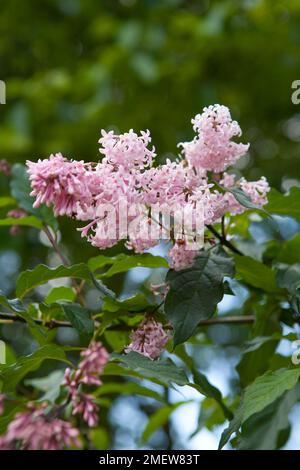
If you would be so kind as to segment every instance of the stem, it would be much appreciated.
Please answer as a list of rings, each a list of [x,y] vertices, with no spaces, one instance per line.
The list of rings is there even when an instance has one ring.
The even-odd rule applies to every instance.
[[[198,326],[205,326],[217,324],[249,324],[254,323],[255,319],[255,315],[243,315],[239,316],[224,316],[214,317],[210,319],[204,320],[199,321]],[[41,319],[33,318],[31,319],[37,324],[42,325],[50,329],[61,327],[72,327],[72,323],[65,321],[50,320],[45,322]],[[27,323],[27,321],[22,317],[16,314],[0,312],[0,324],[2,321],[11,323],[16,322]],[[127,325],[113,325],[107,328],[110,330],[116,331],[125,330],[131,330],[132,328]]]
[[[61,251],[57,242],[57,240],[56,235],[54,238],[49,228],[49,227],[45,225],[44,227],[44,231],[50,242],[54,250],[57,254],[61,260],[63,265],[67,267],[71,265],[69,261]],[[77,296],[82,306],[86,305],[85,304],[84,299],[81,292],[84,284],[82,282],[79,287],[77,283],[73,278],[72,282],[77,294]]]
[[[72,326],[70,322],[64,321],[50,320],[45,322],[44,320],[36,318],[32,318],[32,319],[36,324],[45,326],[50,329],[52,329],[58,327],[72,327]],[[0,323],[4,322],[7,323],[19,322],[23,323],[27,323],[26,319],[16,314],[6,313],[0,312]]]
[[[223,216],[222,215],[221,224],[221,228],[222,238],[225,239],[226,239],[225,221],[225,217]]]
[[[243,253],[237,248],[228,240],[227,241],[226,236],[220,235],[216,229],[211,225],[207,225],[206,227],[210,230],[221,243],[223,245],[230,249],[233,252],[238,255],[243,256]]]
[[[55,238],[53,237],[51,232],[47,226],[45,226],[44,229],[44,231],[50,242],[53,248],[60,258],[64,266],[70,266],[70,264],[66,257],[65,257],[61,251]]]

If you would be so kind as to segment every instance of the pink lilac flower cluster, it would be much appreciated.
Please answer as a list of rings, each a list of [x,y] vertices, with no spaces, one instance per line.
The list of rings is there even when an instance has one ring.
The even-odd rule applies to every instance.
[[[70,402],[73,408],[73,415],[81,414],[89,427],[97,426],[98,420],[98,408],[94,401],[94,396],[85,393],[81,390],[83,385],[101,385],[101,381],[99,377],[103,371],[104,366],[108,360],[108,354],[105,348],[99,343],[94,342],[88,348],[81,353],[81,360],[76,370],[72,371],[68,368],[65,372],[65,379],[63,384],[66,388],[68,393],[68,401],[63,405],[57,405],[51,408],[48,403],[28,403],[25,410],[16,414],[14,418],[7,428],[6,434],[0,437],[0,450],[24,449],[25,450],[59,450],[72,447],[80,448],[79,431],[68,422],[63,420],[58,417],[61,412],[64,408]],[[0,415],[4,412],[4,407],[5,395],[0,394]]]
[[[59,450],[71,447],[80,447],[79,435],[79,431],[69,423],[56,417],[52,418],[47,413],[47,403],[37,405],[29,402],[26,410],[21,412],[17,413],[13,420],[9,425],[6,434],[0,437],[0,450],[12,450],[17,448],[25,450]]]
[[[94,400],[93,396],[82,391],[80,385],[92,385],[97,386],[101,385],[100,376],[106,363],[107,363],[109,356],[107,351],[101,344],[96,342],[91,344],[88,348],[81,353],[82,360],[80,362],[77,369],[74,371],[68,368],[65,370],[64,384],[67,388],[73,409],[73,415],[80,414],[89,427],[95,427],[98,423],[98,415],[99,409]]]
[[[169,339],[167,333],[165,332],[161,323],[157,322],[153,319],[144,319],[140,324],[136,330],[133,333],[131,337],[131,343],[125,348],[125,352],[128,353],[132,351],[143,355],[153,360],[158,358]]]
[[[217,222],[226,213],[237,214],[246,210],[226,188],[236,187],[242,189],[252,202],[259,206],[266,204],[269,186],[265,178],[252,182],[237,178],[234,174],[224,172],[247,152],[249,145],[232,141],[241,135],[241,130],[237,122],[232,120],[228,107],[215,105],[204,109],[202,114],[197,115],[192,121],[196,136],[192,141],[179,144],[182,148],[180,160],[175,162],[168,160],[161,166],[154,165],[156,155],[154,147],[150,147],[151,139],[149,131],[138,134],[131,130],[127,133],[118,135],[113,131],[102,131],[100,141],[100,152],[103,156],[102,161],[96,164],[68,160],[60,154],[52,155],[47,159],[36,162],[27,162],[32,189],[31,195],[35,197],[35,208],[43,203],[53,206],[56,215],[65,215],[88,223],[79,231],[94,246],[102,249],[115,245],[123,236],[124,230],[120,217],[126,210],[124,201],[128,206],[134,204],[149,208],[156,204],[168,213],[170,206],[190,211],[194,210],[199,202],[203,208],[203,223],[207,225]],[[154,223],[148,209],[142,214],[127,211],[127,223],[136,222],[134,231],[128,232],[127,247],[139,253],[144,251],[158,243],[157,239],[147,236],[149,229]],[[169,253],[172,269],[179,270],[192,266],[199,249],[188,249],[187,242],[188,234],[184,232],[169,237],[173,245]],[[104,208],[107,204],[115,209],[116,227]],[[163,231],[161,222],[155,221]],[[220,184],[225,190],[220,191]]]

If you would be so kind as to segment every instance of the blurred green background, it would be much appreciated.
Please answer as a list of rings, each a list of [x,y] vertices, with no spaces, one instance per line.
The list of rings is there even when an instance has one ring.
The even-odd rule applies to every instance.
[[[300,107],[291,103],[291,82],[300,78],[300,27],[300,4],[298,0],[210,0],[42,0],[2,0],[0,20],[0,78],[7,83],[7,104],[0,107],[0,157],[16,161],[39,158],[57,150],[78,159],[93,160],[98,158],[98,141],[100,129],[114,127],[123,132],[128,129],[150,129],[159,155],[163,158],[169,152],[177,154],[176,142],[192,138],[190,119],[205,106],[217,102],[230,106],[234,118],[239,120],[244,131],[244,140],[251,142],[251,159],[243,162],[245,174],[252,179],[265,173],[274,185],[279,186],[283,177],[300,178]]]

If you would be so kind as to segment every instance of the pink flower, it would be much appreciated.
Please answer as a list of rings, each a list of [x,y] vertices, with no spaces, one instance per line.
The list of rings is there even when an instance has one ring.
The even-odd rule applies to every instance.
[[[35,209],[42,204],[53,205],[55,215],[66,215],[71,216],[76,213],[77,203],[84,204],[90,203],[92,195],[90,189],[90,174],[83,162],[69,161],[59,153],[49,157],[49,159],[40,160],[36,163],[27,161],[28,171],[32,188],[31,196],[37,197],[33,206]]]
[[[98,418],[99,408],[94,401],[94,397],[91,395],[83,393],[79,393],[76,397],[76,399],[72,402],[73,406],[73,415],[80,414],[89,427],[93,427],[97,426],[99,420]]]
[[[70,395],[74,415],[81,414],[88,425],[88,426],[93,427],[98,424],[98,415],[99,409],[94,401],[94,397],[79,390],[80,385],[92,385],[97,386],[101,385],[100,375],[103,371],[103,369],[109,358],[108,351],[99,343],[94,342],[85,350],[81,352],[81,360],[76,370],[72,371],[68,367],[65,371],[64,380],[64,384],[67,388]]]
[[[94,342],[85,350],[81,352],[82,361],[79,364],[78,369],[80,370],[82,379],[81,378],[82,383],[93,385],[100,385],[101,383],[99,376],[102,374],[104,367],[108,361],[109,355],[106,349],[100,343]]]
[[[168,341],[169,337],[164,330],[162,324],[157,322],[152,319],[144,319],[140,324],[136,330],[133,333],[131,337],[131,343],[125,348],[125,352],[128,353],[132,351],[139,353],[151,359],[156,359],[160,356],[163,349]]]
[[[60,450],[66,448],[75,447],[79,448],[81,445],[78,439],[79,433],[77,429],[73,427],[70,423],[57,418],[52,418],[46,413],[47,403],[39,406],[29,403],[27,406],[27,410],[16,414],[13,420],[9,425],[6,434],[0,438],[0,449],[14,449],[17,443],[23,450]]]
[[[112,131],[107,132],[103,130],[101,132],[102,137],[98,140],[101,145],[100,151],[105,157],[103,160],[104,163],[109,163],[117,167],[121,167],[127,171],[133,169],[142,169],[151,165],[153,160],[156,156],[154,146],[150,151],[147,147],[151,140],[150,134],[148,130],[146,132],[141,131],[140,135],[136,134],[132,129],[128,132],[123,134],[117,135]]]
[[[171,249],[168,254],[171,260],[170,264],[172,269],[178,271],[192,267],[199,252],[198,250],[187,249],[185,240],[178,240]]]
[[[236,121],[232,121],[230,113],[227,107],[219,105],[214,105],[204,109],[202,114],[197,114],[192,121],[194,129],[198,134],[193,141],[180,144],[183,149],[183,153],[189,164],[194,167],[218,173],[224,171],[228,166],[232,165],[243,155],[247,152],[249,145],[232,142],[232,138],[241,135],[241,129]]]

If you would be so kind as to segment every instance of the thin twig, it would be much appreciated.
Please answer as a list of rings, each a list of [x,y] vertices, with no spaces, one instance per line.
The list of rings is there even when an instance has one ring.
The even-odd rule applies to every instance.
[[[204,320],[199,321],[198,326],[204,326],[218,324],[252,324],[255,320],[255,315],[242,315],[240,316],[224,316],[214,317],[210,319]],[[35,318],[31,318],[36,324],[45,326],[50,329],[61,327],[72,327],[72,324],[70,322],[53,320],[45,321],[41,319]],[[0,324],[2,320],[12,322],[16,322],[27,323],[26,319],[16,314],[0,312]],[[113,325],[107,328],[113,330],[128,330],[133,329],[127,325]]]
[[[53,248],[61,260],[63,265],[66,267],[70,267],[70,263],[63,253],[61,251],[58,245],[56,234],[54,238],[51,232],[51,231],[47,225],[45,225],[43,229],[51,244]],[[78,299],[83,306],[86,304],[82,295],[82,289],[84,284],[80,283],[80,287],[77,283],[73,278],[72,283],[74,288],[75,288]]]
[[[233,252],[242,256],[243,256],[243,253],[237,248],[228,240],[226,238],[219,234],[217,230],[211,225],[206,225],[206,226],[215,236],[219,241],[220,239],[221,244],[225,246],[231,250]]]

